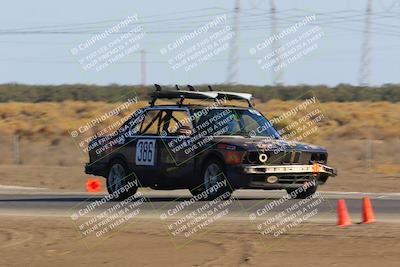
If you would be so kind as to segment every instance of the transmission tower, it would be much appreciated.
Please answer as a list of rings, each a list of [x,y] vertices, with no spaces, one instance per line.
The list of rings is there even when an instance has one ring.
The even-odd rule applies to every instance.
[[[364,38],[362,46],[362,52],[360,66],[359,81],[359,85],[362,86],[368,86],[370,82],[371,62],[371,51],[370,44],[371,34],[370,36],[371,24],[372,2],[372,0],[368,0],[366,14],[365,23],[364,34],[363,32]]]
[[[146,52],[145,50],[141,50],[140,53],[140,62],[141,68],[140,66],[141,72],[141,84],[142,86],[146,85]]]
[[[239,27],[240,5],[240,0],[236,0],[235,2],[234,17],[232,28],[234,35],[231,40],[230,44],[230,48],[228,62],[228,74],[226,82],[229,84],[232,84],[237,82],[238,75],[239,69]]]
[[[271,36],[278,34],[277,26],[276,11],[276,7],[275,2],[274,0],[270,0],[271,21]],[[282,83],[283,72],[282,68],[277,71],[273,71],[273,84],[278,84]],[[279,42],[275,39],[271,45],[272,51],[276,51],[279,47]],[[281,62],[280,61],[279,54],[275,52],[274,56],[275,66],[279,66]]]

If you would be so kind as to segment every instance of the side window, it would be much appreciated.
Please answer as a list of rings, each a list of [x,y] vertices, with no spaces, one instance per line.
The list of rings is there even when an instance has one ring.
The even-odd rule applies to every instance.
[[[159,133],[158,129],[159,127],[159,120],[161,116],[162,112],[161,110],[150,110],[146,112],[143,122],[140,129],[140,134],[145,135],[158,135]]]
[[[187,112],[179,110],[180,111],[176,110],[175,111],[171,111],[171,114],[168,127],[166,132],[170,135],[177,135],[178,133],[178,129],[183,128],[192,130],[192,124],[190,120],[190,118]]]
[[[225,134],[232,135],[237,133],[240,132],[240,126],[237,114],[235,110],[231,109],[214,109],[216,110],[212,110],[206,115],[208,116],[202,116],[202,117],[199,122],[199,124],[205,124],[206,122],[210,123],[214,123],[218,125],[218,129],[224,129],[224,131],[219,133],[221,134]],[[214,133],[215,129],[213,128],[212,128]]]
[[[145,114],[144,114],[143,110],[138,110],[137,113],[137,115],[135,115],[126,123],[129,127],[129,130],[127,134],[132,137],[139,133],[141,125],[143,121],[144,117]]]
[[[257,121],[256,121],[251,117],[249,115],[243,114],[241,117],[242,120],[241,121],[242,124],[244,129],[243,130],[247,132],[248,131],[253,128],[258,126]]]
[[[226,121],[226,124],[228,127],[227,133],[232,134],[236,134],[240,132],[241,131],[240,124],[240,118],[234,110],[230,110],[230,113],[223,117]]]
[[[168,118],[168,113],[165,111],[163,111],[160,118],[159,125],[159,135],[164,129],[165,131],[165,127],[167,127],[169,116]]]

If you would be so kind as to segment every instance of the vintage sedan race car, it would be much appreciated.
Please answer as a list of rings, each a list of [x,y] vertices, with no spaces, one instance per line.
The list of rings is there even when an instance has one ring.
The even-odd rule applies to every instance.
[[[283,140],[268,119],[251,106],[251,94],[229,92],[170,91],[163,91],[157,86],[157,90],[153,94],[149,106],[138,110],[127,120],[114,135],[95,138],[89,144],[89,155],[90,161],[85,168],[86,173],[105,177],[108,191],[118,199],[123,199],[134,194],[139,186],[165,190],[188,189],[198,199],[214,199],[218,197],[228,198],[235,189],[285,189],[289,194],[307,184],[304,190],[297,190],[296,198],[304,198],[314,194],[318,186],[325,183],[329,176],[336,176],[336,170],[327,165],[328,153],[323,147],[302,143]],[[157,99],[178,99],[177,105],[155,105]],[[248,102],[248,107],[230,106],[226,103],[232,100],[243,100]],[[209,101],[208,105],[184,104],[189,99]]]

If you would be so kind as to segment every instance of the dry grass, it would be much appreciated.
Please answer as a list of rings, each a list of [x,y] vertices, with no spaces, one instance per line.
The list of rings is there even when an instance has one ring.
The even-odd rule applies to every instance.
[[[2,179],[2,184],[18,184],[23,185],[73,189],[81,188],[84,181],[83,165],[87,160],[87,154],[82,151],[78,144],[83,137],[74,140],[70,135],[70,131],[78,128],[97,116],[109,111],[119,105],[99,102],[69,102],[59,103],[12,103],[0,104],[0,145],[2,157],[0,159],[0,172]],[[290,117],[279,123],[280,128],[288,125],[313,109],[320,109],[325,119],[318,123],[318,131],[307,137],[303,141],[319,144],[326,147],[329,152],[329,164],[339,169],[339,176],[329,181],[324,190],[375,191],[398,191],[400,156],[400,104],[381,102],[371,103],[367,102],[341,103],[328,103],[316,104],[306,110],[300,111],[295,117]],[[269,118],[276,117],[300,104],[300,101],[285,101],[274,100],[264,103],[257,103],[256,107]],[[12,164],[14,156],[13,137],[18,132],[21,137],[20,145],[21,165],[17,166],[5,166]],[[120,116],[111,118],[105,122],[109,125],[128,115],[134,110],[148,104],[141,102],[132,106]]]
[[[378,102],[349,102],[345,103],[331,102],[318,104],[318,102],[295,116],[287,119],[278,126],[283,127],[313,109],[319,108],[326,118],[318,126],[318,132],[313,137],[312,141],[323,139],[368,139],[383,140],[400,138],[400,103]],[[84,125],[89,121],[111,110],[120,104],[115,103],[93,102],[68,101],[60,103],[6,103],[0,104],[0,135],[20,133],[26,136],[36,137],[63,136],[69,135],[70,131]],[[269,118],[276,117],[300,104],[300,101],[287,101],[274,100],[264,103],[257,103],[256,108]],[[133,110],[147,105],[146,101],[132,105],[119,116],[110,119],[105,123],[109,124],[130,114]]]

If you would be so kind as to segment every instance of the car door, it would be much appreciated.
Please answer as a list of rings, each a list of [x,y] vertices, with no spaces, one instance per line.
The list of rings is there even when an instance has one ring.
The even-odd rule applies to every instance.
[[[162,173],[159,168],[160,161],[159,156],[159,149],[162,145],[160,138],[160,133],[163,126],[162,123],[165,119],[166,113],[161,109],[146,109],[143,120],[137,134],[132,141],[132,155],[131,157],[133,168],[136,174],[140,179],[141,183],[146,186],[156,183]]]
[[[194,174],[194,160],[195,152],[191,148],[192,136],[189,136],[191,131],[193,131],[193,125],[190,119],[190,115],[187,109],[176,108],[176,109],[168,109],[166,120],[164,124],[161,140],[163,145],[160,149],[160,167],[162,167],[165,176],[169,179],[176,181],[176,184],[186,184],[188,179],[192,178]]]

